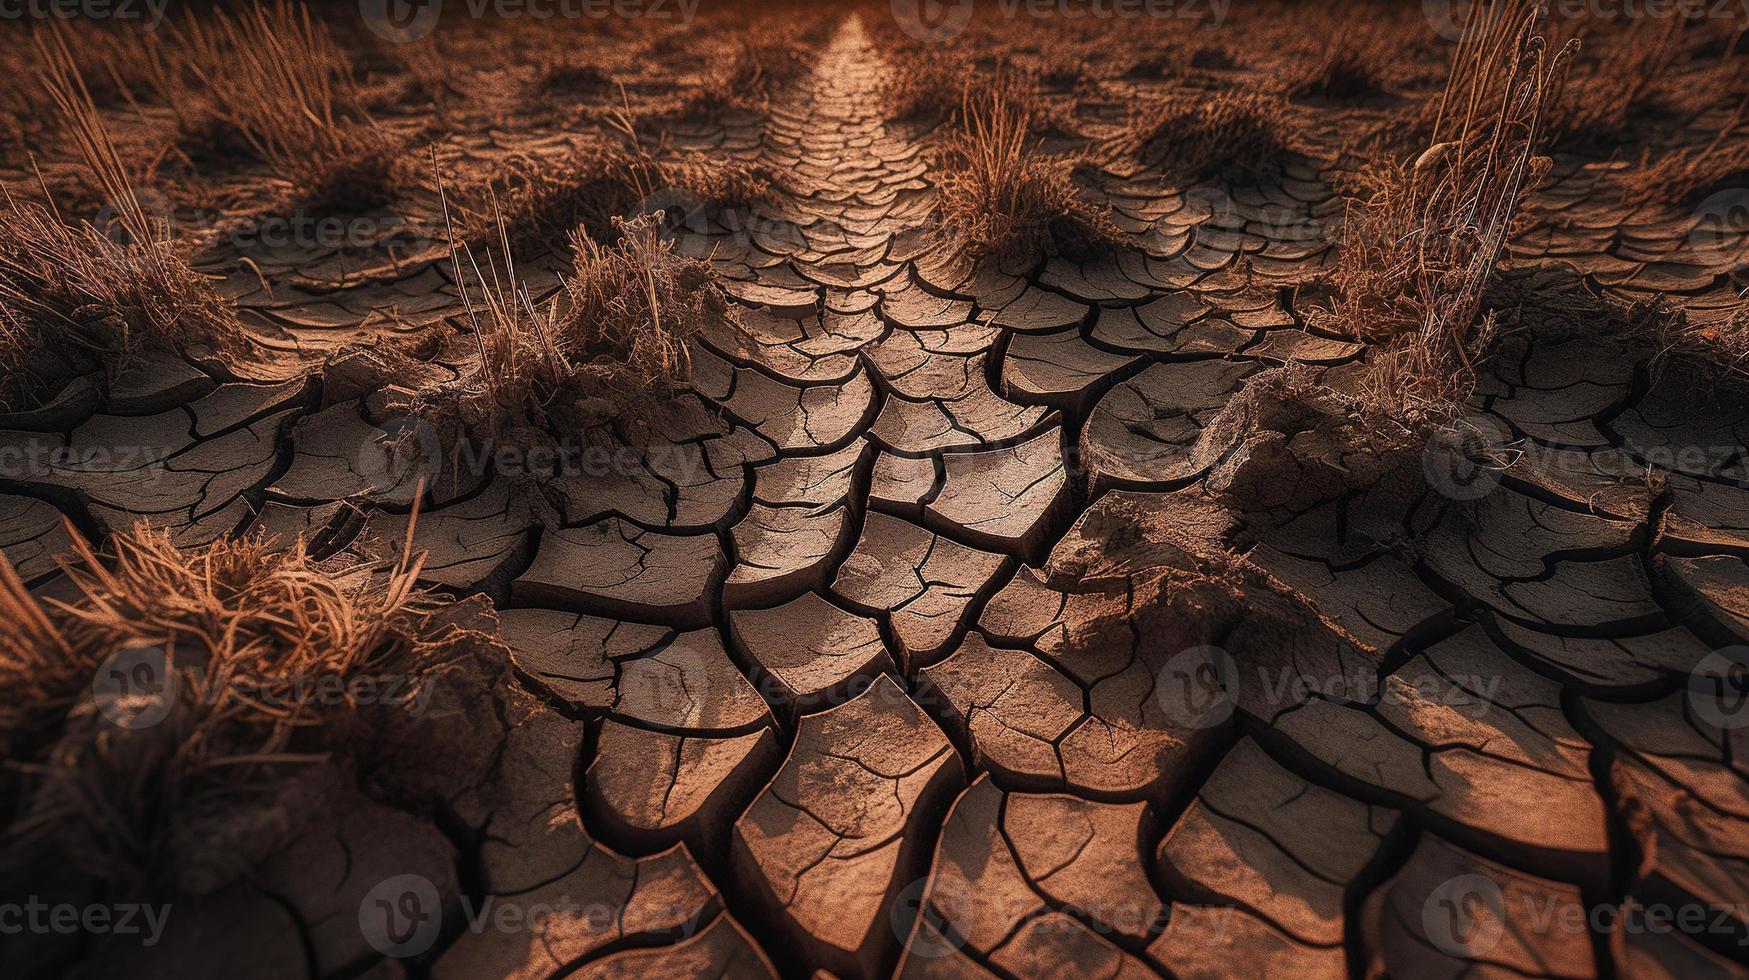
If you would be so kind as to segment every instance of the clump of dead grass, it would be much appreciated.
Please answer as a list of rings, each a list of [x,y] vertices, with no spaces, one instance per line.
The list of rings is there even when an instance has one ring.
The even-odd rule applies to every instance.
[[[667,154],[662,146],[648,147],[638,133],[628,106],[609,115],[609,126],[618,133],[618,143],[597,143],[561,163],[527,160],[498,176],[482,188],[468,192],[458,204],[464,236],[472,249],[490,248],[503,236],[518,253],[561,246],[580,226],[592,240],[610,240],[616,233],[615,219],[641,214],[640,204],[661,198],[672,207],[676,198],[695,208],[749,207],[765,197],[773,179],[767,168],[699,153]]]
[[[1041,95],[1039,72],[1004,61],[985,68],[969,60],[940,56],[939,52],[926,50],[895,57],[893,67],[884,80],[880,96],[885,117],[892,121],[926,125],[946,123],[963,130],[975,119],[989,117],[1000,108],[1018,108],[1033,131],[1073,132],[1071,121]]]
[[[595,63],[562,59],[550,61],[540,67],[536,82],[536,90],[543,95],[565,95],[570,96],[598,94],[610,90],[614,84],[614,79]]]
[[[1143,52],[1129,52],[1125,58],[1126,64],[1122,72],[1122,77],[1140,80],[1151,80],[1182,75],[1188,60],[1178,49],[1157,47]]]
[[[1749,182],[1749,97],[1745,97],[1726,119],[1716,136],[1705,145],[1667,152],[1632,174],[1632,181],[1623,192],[1626,202],[1633,204],[1693,205],[1712,191],[1740,187]]]
[[[1674,356],[1709,366],[1722,374],[1734,376],[1740,382],[1749,379],[1749,292],[1745,292],[1734,308],[1721,314],[1693,317],[1681,310],[1666,311],[1650,320],[1650,329],[1642,331],[1656,348],[1655,368]]]
[[[175,127],[163,151],[168,157],[180,160],[191,172],[213,164],[234,164],[240,160],[259,160],[258,154],[242,132],[222,115],[216,96],[209,91],[191,65],[196,49],[180,37],[175,26],[166,25],[163,29],[128,36],[125,42],[110,45],[110,65],[125,64],[128,81],[121,93],[126,101],[144,117],[146,101],[154,101],[169,111]]]
[[[209,23],[190,17],[154,55],[163,64],[156,83],[161,99],[174,104],[198,92],[199,107],[184,116],[184,130],[205,140],[222,131],[210,125],[214,118],[242,137],[255,154],[294,187],[306,205],[316,210],[358,211],[391,201],[400,179],[397,145],[366,115],[360,95],[352,83],[350,61],[303,4],[278,0],[271,6],[254,4],[234,15],[216,9]]]
[[[759,31],[743,27],[732,32],[727,40],[731,52],[684,94],[677,105],[653,111],[659,122],[673,123],[716,119],[730,111],[764,113],[769,111],[775,97],[789,88],[807,70],[806,46],[801,29]]]
[[[1209,33],[1183,23],[1166,21],[1149,23],[1146,30],[1124,33],[1118,37],[1108,37],[1103,50],[1119,77],[1139,81],[1183,81],[1201,70],[1219,71],[1233,68],[1237,62],[1224,48],[1207,42]]]
[[[0,411],[17,411],[35,406],[68,379],[69,353],[88,357],[114,375],[142,350],[234,349],[242,344],[243,330],[231,305],[216,293],[209,280],[192,270],[132,200],[125,200],[123,224],[128,239],[120,241],[86,223],[70,226],[48,206],[18,200],[8,194],[0,204],[0,372]]]
[[[40,113],[40,101],[33,80],[45,67],[43,51],[60,45],[43,43],[50,38],[62,40],[76,71],[83,78],[95,104],[105,107],[132,100],[134,88],[148,82],[156,66],[140,57],[153,33],[118,18],[107,21],[84,17],[69,19],[51,18],[33,27],[8,31],[12,38],[0,48],[0,124],[0,146],[15,141],[21,150],[41,147],[60,122],[52,113]]]
[[[1216,177],[1239,178],[1267,175],[1277,170],[1287,149],[1284,141],[1286,110],[1280,99],[1262,92],[1235,90],[1213,94],[1183,91],[1134,108],[1115,149],[1131,154],[1187,187]]]
[[[1031,143],[1032,118],[1020,104],[1002,97],[984,101],[968,89],[962,111],[965,126],[948,140],[942,152],[943,169],[939,184],[939,208],[947,239],[976,257],[990,257],[1002,260],[1033,257],[1045,251],[1080,253],[1111,244],[1121,236],[1108,211],[1080,197],[1073,179],[1079,159],[1046,155]]]
[[[233,306],[179,256],[166,226],[142,208],[124,166],[62,41],[45,48],[43,81],[97,187],[115,214],[111,228],[65,222],[52,204],[23,201],[6,192],[0,202],[0,371],[0,411],[30,408],[67,377],[69,351],[93,359],[113,374],[141,349],[180,350],[204,348],[238,355],[247,343]]]
[[[932,57],[921,51],[893,57],[891,69],[882,81],[881,100],[886,118],[896,121],[919,122],[936,121],[956,116],[969,101],[985,104],[995,101],[1023,102],[1026,80],[1019,71],[1012,69],[982,72],[969,60],[946,57]]]
[[[640,203],[651,200],[658,194],[686,199],[699,208],[750,206],[766,196],[772,176],[764,167],[694,153],[662,160],[653,153],[597,145],[560,164],[542,161],[527,161],[495,179],[484,196],[497,200],[512,244],[520,251],[554,247],[565,242],[569,233],[582,226],[593,239],[612,238],[615,219],[635,214]],[[476,190],[462,209],[466,239],[477,248],[492,244],[499,235],[491,205]]]
[[[1334,36],[1324,51],[1289,88],[1290,95],[1340,101],[1354,101],[1376,95],[1383,91],[1383,78],[1386,67],[1399,53],[1385,35],[1363,34],[1359,36]]]
[[[1560,98],[1554,102],[1545,127],[1556,142],[1594,143],[1612,145],[1620,143],[1631,112],[1644,105],[1657,84],[1666,78],[1685,54],[1678,34],[1685,18],[1635,18],[1630,29],[1606,42],[1585,38],[1586,46],[1598,48],[1599,56],[1583,72],[1575,71]]]
[[[1483,316],[1483,297],[1526,198],[1551,166],[1539,153],[1550,103],[1558,97],[1573,45],[1551,55],[1537,31],[1542,18],[1530,0],[1477,8],[1464,30],[1434,126],[1432,144],[1412,163],[1390,166],[1372,175],[1373,191],[1362,207],[1351,208],[1333,282],[1336,298],[1313,317],[1323,325],[1374,345],[1361,396],[1376,416],[1418,431],[1451,415],[1472,390],[1475,365],[1490,347],[1495,319]]]
[[[501,270],[488,250],[483,270],[471,244],[452,238],[451,258],[473,336],[475,356],[456,380],[413,393],[404,406],[408,415],[430,422],[449,445],[534,441],[544,443],[584,430],[647,399],[667,397],[691,381],[690,340],[713,324],[738,325],[710,264],[684,256],[661,233],[664,214],[657,212],[614,221],[613,239],[600,242],[580,227],[571,234],[572,274],[561,278],[562,292],[543,308],[536,306],[512,259],[515,250],[504,222],[499,216]]]
[[[684,386],[691,379],[691,359],[686,342],[711,323],[729,317],[726,298],[709,263],[677,254],[672,242],[660,235],[662,215],[649,214],[619,223],[618,241],[607,247],[581,233],[573,235],[574,274],[564,279],[564,311],[560,321],[562,342],[583,370],[606,384],[630,385],[635,388],[670,390]]]
[[[27,591],[10,565],[0,559],[0,615],[19,628],[0,631],[0,743],[25,772],[22,813],[6,831],[12,855],[50,848],[91,875],[136,885],[176,871],[177,846],[202,845],[188,825],[210,814],[234,831],[237,811],[309,766],[349,759],[364,752],[378,718],[364,718],[354,679],[406,679],[391,698],[368,709],[399,712],[418,701],[421,688],[487,640],[450,600],[416,589],[422,558],[333,569],[314,562],[299,541],[282,550],[272,538],[254,536],[181,551],[166,532],[141,527],[115,536],[100,557],[69,527],[74,549],[60,560],[69,588],[62,598],[38,600]],[[94,704],[92,691],[110,689],[110,664],[124,666],[141,688],[120,690],[109,704]],[[129,727],[98,717],[106,709],[124,714],[149,708],[165,717],[149,726]],[[160,651],[137,678],[138,664],[111,659],[129,649]],[[342,682],[312,686],[321,677]]]

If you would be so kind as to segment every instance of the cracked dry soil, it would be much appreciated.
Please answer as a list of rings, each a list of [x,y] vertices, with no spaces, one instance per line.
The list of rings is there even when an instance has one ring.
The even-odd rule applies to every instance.
[[[693,393],[592,435],[621,464],[552,481],[556,524],[532,517],[503,473],[443,482],[412,525],[430,585],[493,599],[510,656],[507,674],[441,707],[427,751],[453,763],[453,784],[423,813],[390,806],[350,786],[309,787],[310,810],[259,867],[178,897],[161,942],[66,941],[37,961],[78,976],[754,977],[1339,976],[1743,976],[1749,939],[1749,735],[1696,707],[1687,678],[1712,652],[1749,637],[1749,459],[1680,449],[1746,444],[1749,400],[1649,366],[1610,336],[1525,329],[1486,366],[1473,415],[1526,447],[1503,471],[1451,486],[1419,456],[1360,467],[1313,425],[1262,423],[1240,396],[1253,376],[1291,360],[1338,378],[1364,356],[1359,344],[1306,331],[1293,288],[1330,260],[1329,242],[1267,237],[1264,212],[1328,219],[1342,205],[1309,161],[1211,207],[1141,171],[1104,170],[1098,184],[1135,247],[1095,260],[976,266],[931,237],[932,134],[882,120],[880,36],[854,16],[823,18],[811,68],[763,114],[737,111],[671,133],[674,144],[771,167],[777,187],[749,221],[694,214],[676,241],[715,266],[749,330],[709,330],[695,342]],[[372,554],[407,534],[413,478],[380,453],[387,421],[343,377],[231,378],[173,359],[1,425],[0,543],[27,583],[52,593],[66,519],[93,538],[145,519],[191,545],[255,526],[306,537],[325,561]],[[1749,246],[1685,256],[1680,223],[1628,214],[1599,190],[1599,167],[1557,163],[1509,263],[1529,270],[1553,257],[1628,297],[1656,291],[1706,305]],[[394,306],[411,323],[462,323],[448,263],[435,260],[347,283],[343,257],[286,250],[203,257],[252,319],[287,348],[326,350],[369,331],[368,313]],[[1554,927],[1566,914],[1700,903],[1709,928],[1671,931]],[[443,146],[445,157],[564,152],[563,135],[480,128]],[[392,916],[410,887],[429,902],[416,943],[387,956],[370,916]]]

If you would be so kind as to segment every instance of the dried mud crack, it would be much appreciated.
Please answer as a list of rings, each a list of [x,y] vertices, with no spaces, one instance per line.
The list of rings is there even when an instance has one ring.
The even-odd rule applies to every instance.
[[[394,446],[379,393],[341,357],[320,370],[225,376],[194,358],[156,354],[118,378],[77,381],[45,407],[0,419],[0,548],[34,592],[60,596],[70,532],[99,540],[144,521],[191,547],[254,529],[298,537],[331,567],[422,551],[422,583],[447,595],[489,597],[501,626],[505,673],[436,700],[418,748],[455,771],[419,799],[312,779],[257,836],[276,845],[257,864],[178,895],[161,943],[74,939],[42,944],[20,967],[79,976],[747,977],[1434,976],[1745,975],[1749,962],[1749,781],[1743,733],[1689,689],[1715,651],[1749,642],[1749,454],[1749,402],[1682,365],[1652,366],[1620,337],[1524,321],[1484,366],[1468,420],[1517,448],[1501,467],[1454,484],[1430,453],[1360,454],[1275,394],[1284,364],[1340,383],[1362,365],[1363,345],[1308,328],[1303,290],[1332,262],[1330,242],[1270,233],[1282,220],[1332,221],[1343,203],[1310,156],[1221,192],[1222,207],[1137,168],[1098,167],[1087,193],[1110,204],[1126,247],[1094,257],[975,263],[938,232],[939,127],[886,119],[887,39],[862,16],[822,16],[805,67],[759,111],[733,108],[674,124],[662,152],[699,152],[771,173],[772,190],[748,208],[711,208],[675,189],[653,189],[678,251],[711,262],[745,329],[715,323],[693,340],[690,389],[584,434],[606,464],[546,479],[532,508],[526,475]],[[200,257],[271,347],[310,360],[381,332],[453,335],[426,367],[451,372],[466,319],[449,264],[425,253],[359,273],[357,255],[221,245]],[[1604,166],[1557,160],[1503,273],[1525,277],[1550,260],[1624,301],[1656,292],[1706,309],[1734,284],[1749,238],[1690,255],[1679,222],[1654,221],[1595,189]],[[568,152],[563,130],[518,138],[484,126],[442,144],[445,162]],[[1599,930],[1593,920],[1657,906],[1709,909],[1704,930]],[[414,892],[430,903],[397,949],[396,904]],[[57,872],[31,888],[73,902],[89,882]]]

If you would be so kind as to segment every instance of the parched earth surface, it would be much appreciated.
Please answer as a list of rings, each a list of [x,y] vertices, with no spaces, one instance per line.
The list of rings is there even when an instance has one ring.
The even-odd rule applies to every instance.
[[[885,60],[854,17],[831,26],[810,72],[770,110],[676,131],[675,144],[767,164],[779,175],[773,200],[746,215],[691,214],[674,230],[681,249],[712,261],[749,329],[708,331],[695,348],[695,395],[587,436],[592,461],[550,484],[559,524],[515,506],[517,474],[388,454],[399,427],[337,368],[317,379],[230,379],[193,361],[149,364],[102,400],[86,385],[1,432],[0,545],[29,580],[52,590],[63,515],[93,535],[146,519],[193,543],[253,526],[309,537],[320,556],[368,553],[405,535],[417,479],[438,487],[412,531],[432,585],[495,599],[523,701],[455,719],[497,792],[458,791],[438,826],[357,796],[250,877],[178,909],[163,944],[115,953],[138,975],[242,970],[250,975],[963,977],[1300,975],[1740,976],[1749,933],[1749,772],[1742,715],[1690,682],[1749,630],[1749,401],[1673,368],[1654,373],[1625,343],[1527,307],[1488,368],[1469,423],[1514,446],[1501,472],[1353,458],[1323,424],[1276,410],[1247,384],[1291,359],[1339,383],[1364,353],[1345,339],[1307,332],[1292,289],[1332,259],[1319,227],[1342,207],[1311,161],[1266,185],[1194,194],[1112,167],[1099,180],[1135,247],[1098,261],[976,268],[931,236],[931,136],[882,121],[877,95]],[[1749,244],[1629,210],[1595,190],[1607,164],[1561,164],[1515,248],[1514,274],[1558,267],[1629,298],[1663,292],[1701,311],[1722,306]],[[349,282],[338,255],[208,256],[249,315],[299,346],[338,345],[391,305],[410,323],[460,318],[448,265],[433,261]],[[1658,905],[1706,908],[1700,929],[1608,928]],[[372,921],[411,892],[436,902],[411,935]],[[446,144],[463,157],[509,152],[500,133]],[[537,137],[516,151],[563,153],[563,139]]]

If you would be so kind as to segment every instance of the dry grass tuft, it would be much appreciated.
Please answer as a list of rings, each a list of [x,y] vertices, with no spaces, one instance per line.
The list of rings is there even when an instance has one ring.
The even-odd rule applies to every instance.
[[[535,308],[529,291],[516,272],[510,239],[500,216],[500,243],[505,257],[502,277],[487,249],[487,271],[482,271],[469,244],[457,242],[451,227],[450,259],[475,342],[476,360],[455,381],[416,393],[411,400],[410,414],[433,423],[457,448],[464,437],[493,442],[510,430],[547,427],[547,412],[573,370],[557,332],[556,311],[550,307],[544,311]],[[479,298],[478,305],[468,286],[470,273]]]
[[[218,295],[208,279],[193,271],[175,252],[169,238],[157,232],[122,243],[87,224],[69,226],[46,206],[19,201],[9,195],[0,204],[0,371],[0,411],[18,411],[36,406],[69,378],[69,353],[101,363],[113,377],[140,350],[233,349],[243,344],[243,329],[231,304]]]
[[[556,60],[541,66],[535,87],[539,93],[549,95],[593,95],[612,90],[614,79],[594,63],[563,60]]]
[[[1155,48],[1141,53],[1128,53],[1127,63],[1122,72],[1122,77],[1140,80],[1148,80],[1179,76],[1183,73],[1187,59],[1177,49]]]
[[[1548,158],[1538,155],[1549,105],[1558,96],[1573,45],[1551,56],[1537,30],[1542,20],[1529,0],[1477,9],[1461,40],[1433,130],[1433,143],[1415,161],[1377,173],[1371,199],[1351,213],[1333,283],[1339,295],[1315,317],[1330,328],[1383,347],[1372,352],[1363,398],[1376,413],[1413,429],[1438,421],[1469,395],[1475,362],[1488,350],[1495,320],[1482,317],[1483,296],[1524,201],[1549,168]]]
[[[1735,108],[1712,141],[1698,148],[1687,148],[1664,154],[1635,174],[1625,193],[1626,202],[1633,204],[1693,205],[1708,194],[1721,189],[1742,187],[1749,182],[1749,97],[1745,97]]]
[[[113,228],[99,229],[86,222],[71,226],[48,204],[20,201],[7,192],[0,202],[0,370],[0,409],[15,410],[31,407],[66,377],[68,351],[78,351],[104,365],[113,374],[136,351],[146,348],[183,350],[200,347],[237,353],[246,340],[233,306],[177,254],[166,226],[143,210],[121,160],[63,44],[58,38],[55,46],[45,46],[43,82],[115,217]]]
[[[808,68],[807,45],[799,28],[771,33],[739,28],[729,36],[731,53],[686,94],[677,106],[653,111],[658,121],[668,123],[717,119],[729,111],[764,113],[770,110],[774,96],[788,90]]]
[[[0,560],[0,615],[26,628],[0,633],[0,739],[9,758],[24,762],[28,785],[23,815],[8,828],[12,845],[53,847],[92,875],[136,883],[168,871],[173,839],[205,811],[225,812],[253,794],[267,794],[304,767],[360,754],[368,741],[354,679],[405,679],[385,708],[397,712],[414,703],[435,677],[485,638],[452,615],[449,600],[415,589],[421,560],[333,569],[312,562],[299,540],[286,550],[260,535],[181,551],[165,532],[140,528],[114,537],[105,560],[69,528],[75,550],[61,561],[71,589],[69,598],[38,601],[26,591],[10,565]],[[164,669],[122,705],[166,701],[167,717],[149,727],[129,729],[98,718],[90,694],[117,650],[160,649]]]
[[[21,746],[40,733],[48,721],[63,716],[91,681],[100,656],[94,652],[76,653],[56,623],[29,592],[11,563],[0,555],[0,617],[11,626],[0,633],[0,676],[5,682],[0,688],[0,748],[9,759],[19,755]]]
[[[1023,113],[1032,131],[1054,130],[1073,132],[1071,121],[1040,94],[1040,74],[1005,61],[984,69],[967,60],[941,57],[938,51],[913,51],[896,57],[880,91],[885,119],[925,125],[947,122],[963,129],[975,118],[988,118],[1000,107],[1014,107]]]
[[[1340,103],[1370,101],[1440,80],[1424,74],[1428,65],[1443,68],[1443,57],[1433,49],[1439,38],[1430,34],[1421,12],[1400,4],[1369,2],[1294,8],[1281,20],[1258,25],[1263,44],[1281,52],[1267,61],[1283,82],[1282,91],[1290,97]]]
[[[1749,292],[1744,292],[1735,308],[1721,316],[1693,319],[1683,310],[1668,311],[1649,319],[1649,329],[1644,331],[1657,349],[1655,368],[1674,355],[1709,366],[1725,375],[1734,375],[1739,382],[1749,378]]]
[[[966,101],[967,95],[983,86],[998,87],[1010,84],[1011,73],[982,74],[967,60],[944,57],[928,57],[925,53],[907,50],[891,58],[890,70],[883,80],[881,95],[884,115],[888,120],[922,122],[946,119],[957,114]]]
[[[486,191],[487,201],[478,201],[479,192],[461,209],[465,238],[476,248],[492,245],[499,235],[490,200],[497,199],[512,244],[520,251],[556,247],[581,225],[592,238],[609,239],[615,234],[614,219],[635,214],[640,203],[651,199],[659,192],[690,200],[697,207],[744,207],[763,199],[771,185],[771,175],[763,168],[694,153],[675,159],[657,159],[652,153],[602,146],[585,152],[566,164],[528,163],[497,179]]]
[[[460,219],[468,245],[477,250],[492,247],[504,236],[519,253],[562,246],[579,227],[595,240],[610,240],[617,234],[615,220],[643,212],[639,205],[659,198],[672,207],[677,199],[694,208],[749,207],[766,196],[773,178],[766,168],[695,152],[671,158],[660,147],[648,147],[638,134],[629,109],[623,107],[610,115],[607,122],[619,133],[619,144],[596,144],[560,166],[547,161],[527,161],[459,202]]]
[[[391,200],[399,182],[397,146],[365,113],[345,55],[303,5],[278,0],[271,6],[254,5],[234,16],[217,9],[210,25],[190,17],[174,36],[177,52],[163,74],[159,95],[170,102],[186,97],[189,88],[178,83],[178,73],[193,80],[210,105],[206,111],[241,135],[257,156],[293,185],[309,208],[347,212],[373,208]],[[205,132],[206,124],[197,122],[195,132]]]
[[[131,101],[135,88],[149,83],[158,66],[143,58],[146,40],[157,35],[118,18],[107,21],[84,17],[69,19],[49,18],[33,27],[10,30],[11,40],[0,48],[0,149],[16,145],[21,163],[30,155],[27,151],[39,150],[59,123],[52,113],[41,113],[39,93],[32,81],[44,68],[45,38],[61,39],[96,105],[107,107]]]
[[[559,322],[562,342],[583,370],[605,384],[666,391],[684,386],[691,378],[691,360],[685,343],[711,323],[729,318],[727,300],[709,263],[679,255],[671,242],[660,235],[661,213],[619,222],[618,242],[606,247],[580,233],[573,235],[574,274],[564,280],[565,310]]]
[[[968,90],[962,110],[965,125],[944,146],[939,206],[948,239],[976,257],[1029,258],[1048,250],[1070,253],[1086,252],[1114,242],[1120,235],[1108,212],[1079,197],[1073,179],[1077,159],[1048,156],[1029,144],[1032,119],[1022,106],[1001,97],[985,102]]]
[[[1133,109],[1124,134],[1119,138],[1116,150],[1134,154],[1147,165],[1160,168],[1167,176],[1187,186],[1218,177],[1255,177],[1276,171],[1285,152],[1285,108],[1278,98],[1254,91],[1225,91],[1212,96],[1188,91]]]
[[[1376,95],[1383,91],[1382,76],[1391,59],[1399,56],[1395,47],[1383,35],[1363,35],[1359,38],[1334,38],[1324,52],[1305,74],[1292,84],[1288,94],[1340,101],[1354,101]]]
[[[1597,46],[1600,55],[1586,72],[1575,71],[1559,100],[1554,103],[1545,127],[1556,142],[1586,142],[1609,145],[1621,143],[1630,112],[1644,105],[1656,84],[1667,78],[1685,53],[1680,43],[1681,17],[1657,18],[1636,18],[1627,31],[1607,41],[1584,38],[1587,47]]]
[[[573,273],[561,279],[563,290],[544,310],[536,307],[513,262],[514,247],[501,214],[499,247],[505,258],[501,272],[488,250],[483,270],[471,244],[452,239],[451,258],[474,337],[476,355],[468,370],[454,382],[418,392],[409,399],[407,413],[430,422],[455,447],[464,439],[491,444],[507,438],[543,440],[574,433],[642,399],[670,394],[689,383],[692,366],[687,341],[714,323],[737,324],[710,264],[683,256],[660,233],[664,216],[661,212],[616,220],[613,241],[607,245],[578,228],[572,234]]]

